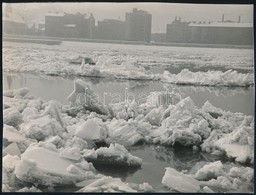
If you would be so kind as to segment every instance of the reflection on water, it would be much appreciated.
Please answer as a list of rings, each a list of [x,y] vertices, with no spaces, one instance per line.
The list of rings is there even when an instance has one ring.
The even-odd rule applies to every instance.
[[[99,173],[109,176],[121,178],[122,181],[124,181],[129,177],[130,177],[136,172],[140,170],[140,168],[136,167],[128,167],[113,165],[114,166],[104,165],[94,165],[94,166]]]
[[[192,169],[199,169],[198,164],[205,165],[208,161],[202,154],[202,152],[194,151],[190,148],[178,147],[173,148],[169,147],[153,145],[148,145],[146,144],[141,146],[131,147],[128,149],[131,154],[139,157],[143,159],[143,163],[141,169],[125,178],[124,177],[125,181],[130,182],[140,183],[147,182],[151,185],[157,190],[160,190],[162,185],[161,182],[165,172],[165,167],[171,167],[179,171],[184,171],[191,172]],[[220,160],[224,162],[222,158],[218,157],[219,158],[214,160]],[[216,158],[216,156],[213,157]]]
[[[134,97],[137,102],[143,103],[146,99],[144,98],[149,95],[153,91],[163,91],[165,90],[179,92],[183,98],[190,96],[194,101],[196,106],[200,107],[208,100],[215,106],[231,112],[241,112],[249,115],[253,115],[253,87],[246,87],[248,88],[240,87],[231,88],[225,87],[213,87],[191,86],[185,86],[162,83],[158,81],[136,81],[118,80],[98,78],[82,78],[92,89],[99,98],[102,103],[108,105],[119,94],[119,101],[124,101],[126,97],[130,102]],[[56,100],[64,104],[69,104],[66,98],[74,89],[73,81],[76,77],[69,77],[67,78],[42,75],[24,74],[15,74],[5,73],[3,78],[4,86],[4,90],[26,87],[30,89],[30,93],[36,97],[40,97],[45,100]],[[110,93],[107,96],[106,93]]]

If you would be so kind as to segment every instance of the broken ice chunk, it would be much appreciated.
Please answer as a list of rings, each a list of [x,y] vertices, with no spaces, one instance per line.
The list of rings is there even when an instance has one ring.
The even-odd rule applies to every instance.
[[[47,115],[48,114],[53,118],[54,118],[60,123],[62,127],[65,127],[65,125],[62,118],[57,106],[57,102],[53,100],[51,100],[50,102],[49,100],[49,105],[46,107],[44,113],[43,111],[43,115]]]
[[[108,147],[102,147],[96,150],[97,151],[92,150],[84,155],[85,159],[89,162],[91,162],[95,165],[101,164],[102,165],[115,165],[133,167],[140,167],[142,164],[142,159],[138,157],[132,155],[126,150],[124,146],[121,145],[116,143],[117,144],[109,144],[111,145],[107,148]]]
[[[32,188],[25,187],[17,191],[20,192],[42,192],[42,191],[38,189],[34,186],[30,187]]]
[[[59,156],[66,159],[75,160],[76,160],[76,161],[82,158],[82,156],[80,152],[80,149],[76,147],[71,148],[69,147],[70,148],[66,148],[61,152],[60,152]]]
[[[215,192],[208,187],[209,186],[204,186],[203,189],[206,193],[213,193]]]
[[[161,105],[160,107],[153,109],[145,116],[145,118],[151,125],[160,126],[160,124],[161,124],[164,111],[164,109]]]
[[[115,142],[126,146],[130,146],[135,144],[143,140],[143,138],[140,133],[137,132],[137,128],[138,128],[136,125],[128,123],[128,122],[122,119],[117,120],[115,119],[114,119],[107,125],[108,129],[108,136],[106,140],[107,143],[111,143]]]
[[[20,124],[23,120],[22,121],[22,116],[20,112],[15,108],[7,108],[9,109],[4,109],[3,112],[3,120],[4,124],[11,125],[9,126],[14,126],[14,127]]]
[[[4,125],[3,132],[3,138],[8,140],[8,142],[18,142],[25,141],[26,139],[22,134],[13,127],[12,126]]]
[[[4,155],[6,155],[7,154],[20,156],[21,154],[19,147],[18,148],[17,143],[14,142],[10,144],[5,148],[4,149]]]
[[[27,105],[28,100],[26,99],[21,99],[11,98],[3,96],[3,103],[4,109],[11,108],[15,108],[20,112],[22,112],[25,108]]]
[[[82,125],[77,128],[75,134],[76,136],[86,140],[98,140],[102,141],[106,136],[106,129],[101,125],[100,124],[96,119],[89,119],[82,124]]]
[[[166,186],[180,192],[188,192],[193,193],[198,192],[200,188],[199,183],[199,182],[192,177],[192,176],[184,174],[175,170],[175,169],[168,167],[166,170],[164,177],[162,179],[162,183]]]
[[[51,151],[45,148],[39,147],[35,145],[29,147],[21,156],[21,161],[18,162],[15,168],[15,173],[16,177],[23,181],[32,183],[37,184],[49,186],[70,184],[74,184],[77,182],[82,181],[86,179],[97,178],[97,175],[90,171],[85,171],[77,167],[81,171],[74,173],[70,173],[68,167],[72,165],[76,166],[72,161],[59,157],[59,152]]]
[[[71,103],[75,105],[82,106],[86,109],[100,114],[109,115],[109,112],[107,108],[99,101],[98,97],[93,94],[93,92],[87,84],[83,80],[79,79],[78,79],[74,81],[74,89],[73,91],[67,98]]]
[[[137,191],[133,189],[127,184],[123,182],[122,182],[120,178],[116,178],[108,177],[105,176],[97,180],[86,186],[77,192],[137,192]]]
[[[61,134],[63,133],[63,129],[59,123],[53,118],[52,118],[48,115],[42,117],[23,123],[20,125],[21,131],[22,132],[24,132],[26,136],[33,139],[42,140],[47,137],[54,135]]]
[[[223,173],[223,163],[222,165],[221,161],[215,161],[217,162],[213,162],[206,165],[200,169],[199,169],[195,175],[195,179],[200,180],[208,180],[213,178],[217,178],[217,177],[222,175]]]
[[[27,88],[19,88],[21,89],[17,89],[5,91],[3,93],[4,96],[12,98],[16,96],[24,97],[29,91],[29,89]]]

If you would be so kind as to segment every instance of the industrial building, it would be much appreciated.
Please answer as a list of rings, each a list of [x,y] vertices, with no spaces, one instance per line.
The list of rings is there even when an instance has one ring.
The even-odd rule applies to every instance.
[[[239,16],[238,22],[226,21],[224,20],[224,16],[222,16],[222,22],[201,22],[197,23],[193,22],[182,22],[180,17],[177,21],[177,16],[171,24],[167,24],[166,38],[167,42],[186,43],[212,44],[238,45],[253,45],[253,27],[252,23],[241,23]]]
[[[45,17],[45,32],[47,36],[58,37],[62,37],[83,38],[92,38],[95,26],[95,20],[92,14],[89,15],[85,14],[78,13],[74,14],[60,13],[56,12],[54,13],[48,13]]]
[[[142,10],[137,10],[139,9],[135,8],[131,11],[133,12],[127,12],[126,15],[125,20],[126,26],[125,35],[125,39],[129,41],[135,41],[150,42],[151,40],[151,31],[152,15],[147,12]]]
[[[125,40],[125,22],[120,20],[109,19],[105,19],[102,21],[98,21],[98,25],[96,29],[95,36],[96,39],[115,40]]]

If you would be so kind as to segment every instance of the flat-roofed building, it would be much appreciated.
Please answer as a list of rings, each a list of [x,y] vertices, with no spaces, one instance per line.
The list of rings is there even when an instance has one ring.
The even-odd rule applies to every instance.
[[[63,28],[64,22],[63,18],[64,14],[62,13],[54,12],[56,13],[51,13],[49,12],[45,17],[45,32],[47,36],[56,37],[61,37],[63,34]]]
[[[188,43],[211,44],[215,44],[238,45],[253,45],[253,23],[245,23],[228,21],[216,22],[181,22],[180,18],[179,20],[175,19],[171,24],[167,24],[166,38],[167,42]]]
[[[150,42],[151,40],[151,29],[152,19],[152,15],[147,12],[142,10],[138,10],[137,8],[134,8],[132,12],[130,12],[126,13],[125,21],[126,23],[126,37],[125,35],[126,40],[131,41],[135,41]]]
[[[124,40],[125,38],[125,22],[120,20],[108,19],[106,19],[102,21],[98,21],[97,32],[97,36],[95,37],[99,39],[114,40]]]
[[[252,23],[246,23],[226,22],[215,22],[211,23],[191,24],[189,24],[189,28],[191,32],[192,36],[191,37],[191,42],[197,42],[207,44],[218,44],[239,45],[252,45],[253,43],[253,27]]]
[[[89,15],[85,14],[78,13],[74,14],[69,14],[67,13],[61,14],[57,12],[55,13],[48,13],[45,17],[45,31],[47,36],[60,37],[84,38],[92,38],[94,29],[95,27],[95,20],[92,14]]]

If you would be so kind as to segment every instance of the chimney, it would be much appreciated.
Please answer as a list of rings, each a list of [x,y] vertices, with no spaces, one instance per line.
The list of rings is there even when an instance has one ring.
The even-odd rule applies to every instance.
[[[238,19],[238,23],[242,22],[241,21],[241,16],[239,16]]]
[[[222,14],[222,22],[224,22],[224,14]]]

